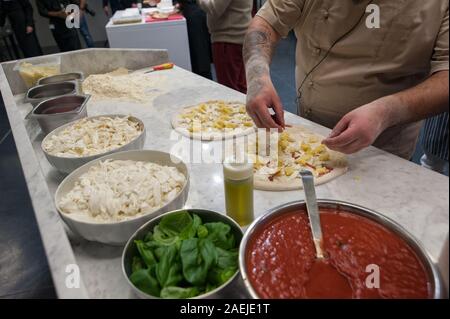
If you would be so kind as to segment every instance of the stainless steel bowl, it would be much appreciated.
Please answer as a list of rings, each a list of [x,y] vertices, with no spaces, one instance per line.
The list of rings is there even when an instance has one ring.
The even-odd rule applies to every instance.
[[[377,223],[382,225],[402,238],[414,251],[424,266],[427,274],[431,283],[431,290],[433,298],[438,299],[443,298],[443,291],[439,273],[436,266],[433,262],[429,255],[419,242],[408,232],[401,226],[389,218],[377,212],[348,202],[333,200],[322,200],[318,200],[319,208],[323,208],[342,209],[346,211],[369,219]],[[305,201],[295,201],[273,208],[252,223],[247,230],[241,243],[239,255],[239,264],[242,278],[248,291],[252,298],[258,299],[260,298],[249,281],[247,268],[245,263],[247,250],[247,246],[249,241],[256,232],[274,218],[289,212],[300,209],[306,210],[306,206]]]
[[[124,245],[136,230],[151,219],[166,212],[182,208],[187,200],[189,189],[190,180],[188,168],[181,160],[168,153],[156,151],[147,150],[143,151],[131,151],[112,154],[102,157],[90,162],[74,171],[63,180],[59,186],[55,194],[55,204],[60,216],[73,232],[86,240],[98,242],[111,245],[120,246]],[[81,175],[85,173],[94,165],[107,159],[120,160],[128,160],[150,162],[162,165],[175,167],[186,176],[186,183],[178,195],[172,200],[160,208],[152,212],[128,220],[117,222],[99,222],[85,218],[81,219],[62,212],[59,206],[60,199],[71,190]]]
[[[75,95],[78,93],[79,87],[76,82],[61,82],[59,83],[54,83],[35,86],[29,89],[24,99],[24,103],[30,103],[34,106],[38,105],[41,102],[50,98],[52,98],[67,95]]]
[[[126,280],[134,293],[139,297],[145,299],[160,299],[160,298],[147,294],[135,287],[129,279],[131,272],[131,263],[132,257],[137,255],[137,249],[134,243],[135,240],[143,239],[148,232],[153,230],[154,227],[159,224],[159,223],[163,217],[168,215],[182,211],[186,211],[197,214],[201,218],[203,222],[222,222],[230,225],[233,233],[238,243],[242,241],[243,233],[239,225],[231,218],[223,214],[209,210],[199,209],[183,209],[166,213],[154,218],[138,229],[131,237],[128,241],[124,249],[122,256],[122,269]],[[207,299],[230,298],[249,298],[238,270],[230,280],[221,286],[205,294],[198,296],[192,299]]]
[[[59,133],[75,123],[76,121],[71,122],[61,126],[50,132],[43,140],[41,144],[41,147],[49,163],[59,171],[65,173],[69,173],[91,161],[106,155],[124,151],[139,150],[143,149],[146,137],[146,129],[142,120],[132,116],[127,116],[133,121],[138,123],[141,129],[141,133],[130,142],[120,147],[109,151],[94,155],[81,157],[66,157],[58,156],[48,153],[43,146],[46,142],[52,136]],[[126,117],[126,115],[114,114],[109,114],[107,115],[102,115],[90,117],[88,118],[91,119],[102,117]]]
[[[91,95],[68,95],[54,98],[48,99],[38,104],[26,117],[26,119],[32,118],[37,120],[43,132],[47,134],[57,128],[67,123],[83,118],[87,116],[87,110],[86,105]]]
[[[37,85],[41,85],[48,84],[64,82],[69,81],[83,81],[85,75],[81,72],[72,72],[70,73],[66,73],[54,75],[42,78],[37,82]]]

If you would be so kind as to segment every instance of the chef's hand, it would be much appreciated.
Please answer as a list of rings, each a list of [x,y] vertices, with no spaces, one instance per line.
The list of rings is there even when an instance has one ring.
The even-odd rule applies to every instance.
[[[104,6],[106,7],[103,7],[103,10],[106,16],[109,17],[110,13],[109,11],[109,7],[108,6]]]
[[[32,26],[27,26],[26,29],[26,34],[28,34],[32,33],[34,29],[33,28]]]
[[[252,82],[249,82],[248,87],[246,108],[248,113],[252,118],[257,126],[260,128],[276,128],[282,131],[285,127],[283,106],[280,99],[269,76],[265,76],[259,78]],[[272,109],[275,114],[273,116],[268,109]]]
[[[360,107],[350,112],[343,117],[334,128],[331,133],[322,143],[331,149],[337,151],[347,154],[351,154],[359,151],[373,144],[379,135],[387,128],[388,118],[388,107],[386,99],[380,99]]]

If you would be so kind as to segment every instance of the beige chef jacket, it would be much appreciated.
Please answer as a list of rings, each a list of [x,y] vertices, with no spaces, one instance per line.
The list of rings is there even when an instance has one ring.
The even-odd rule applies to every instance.
[[[299,107],[299,115],[331,128],[349,111],[384,96],[401,91],[414,86],[421,82],[431,74],[449,68],[449,0],[444,0],[321,0],[268,0],[257,14],[269,23],[284,38],[293,28],[297,37],[296,70],[297,88],[303,82]],[[390,128],[380,135],[374,145],[405,158],[410,158],[414,150],[420,128],[420,122]],[[380,11],[380,28],[369,28],[365,21],[372,16],[366,10],[370,4],[376,4]]]

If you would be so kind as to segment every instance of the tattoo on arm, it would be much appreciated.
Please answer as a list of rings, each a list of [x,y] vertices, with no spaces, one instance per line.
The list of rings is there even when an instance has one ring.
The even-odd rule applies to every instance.
[[[249,91],[248,90],[248,95],[250,98],[256,95],[262,87],[262,77],[269,76],[270,71],[269,66],[271,62],[275,48],[277,38],[270,26],[260,23],[260,24],[250,27],[244,42],[243,55],[246,67],[246,72]]]

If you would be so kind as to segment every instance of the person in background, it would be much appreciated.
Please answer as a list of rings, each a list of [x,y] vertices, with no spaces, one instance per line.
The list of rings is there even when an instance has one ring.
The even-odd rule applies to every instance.
[[[121,7],[120,0],[103,0],[103,7],[105,14],[107,17],[112,16],[114,15],[116,11],[121,10]],[[111,8],[111,13],[110,11]]]
[[[449,172],[449,112],[447,112],[431,118],[430,118],[425,121],[422,141],[422,146],[424,153],[421,159],[422,166],[448,176]]]
[[[212,79],[211,68],[211,42],[210,35],[208,31],[206,14],[198,5],[195,0],[180,0],[174,1],[174,5],[178,4],[187,22],[188,36],[192,69],[193,72],[208,79]]]
[[[242,46],[246,32],[250,24],[253,5],[253,0],[197,0],[198,5],[206,12],[208,28],[211,34],[213,60],[216,70],[218,82],[233,89],[246,93],[247,89],[244,64],[242,56]]]
[[[102,0],[103,6],[104,11],[106,16],[113,16],[117,10],[124,10],[127,8],[136,7],[138,2],[138,0]],[[111,7],[111,14],[109,8],[109,7]]]
[[[37,0],[36,3],[40,15],[49,19],[49,27],[57,44],[60,51],[64,52],[81,49],[81,45],[76,28],[67,28],[66,23],[66,19],[68,15],[65,11],[65,7],[70,4],[75,4],[83,7],[84,0],[76,1],[78,0]]]
[[[80,28],[79,30],[82,36],[87,47],[90,48],[95,47],[95,45],[92,37],[89,30],[88,23],[86,15],[88,13],[95,15],[95,12],[89,10],[87,0],[83,2],[80,2]]]
[[[35,31],[33,16],[33,9],[29,1],[30,0],[0,0],[0,27],[4,26],[6,17],[8,18],[22,52],[25,57],[32,57],[42,55],[42,51],[38,40]]]

